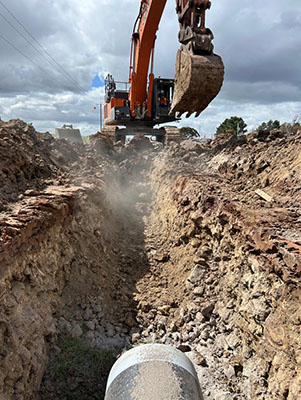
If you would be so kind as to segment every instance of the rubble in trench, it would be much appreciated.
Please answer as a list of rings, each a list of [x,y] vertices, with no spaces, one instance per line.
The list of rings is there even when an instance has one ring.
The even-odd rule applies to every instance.
[[[89,146],[71,145],[48,134],[37,133],[32,126],[18,120],[0,124],[0,264],[1,268],[0,343],[0,399],[102,399],[108,371],[118,353],[134,345],[153,342],[170,344],[186,352],[196,365],[205,399],[300,399],[301,325],[300,297],[301,155],[301,134],[283,135],[279,130],[238,137],[228,133],[207,144],[186,141],[163,148],[140,136],[125,146],[112,143],[108,137],[95,134]]]

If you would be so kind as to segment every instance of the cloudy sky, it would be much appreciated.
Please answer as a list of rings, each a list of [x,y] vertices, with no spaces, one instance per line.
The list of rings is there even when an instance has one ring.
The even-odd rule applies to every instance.
[[[107,72],[112,73],[116,80],[127,80],[128,76],[130,41],[133,24],[138,12],[141,0],[0,0],[0,115],[2,119],[20,118],[33,123],[37,130],[52,132],[64,123],[72,123],[87,135],[95,132],[99,124],[99,109],[94,110],[103,100],[103,87],[99,86]],[[180,124],[194,126],[203,134],[210,135],[224,119],[236,115],[245,119],[250,131],[263,121],[278,119],[282,122],[290,121],[297,116],[301,116],[301,11],[300,0],[285,1],[281,0],[212,0],[212,8],[207,14],[207,25],[215,34],[215,52],[223,57],[226,68],[225,82],[221,93],[198,118],[184,119]],[[161,22],[156,47],[155,73],[163,77],[173,77],[176,52],[179,46],[177,39],[178,28],[174,0],[168,0]]]

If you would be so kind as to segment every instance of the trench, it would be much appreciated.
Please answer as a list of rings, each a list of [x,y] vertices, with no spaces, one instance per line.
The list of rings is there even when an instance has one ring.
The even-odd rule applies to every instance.
[[[134,162],[134,169],[128,159],[122,161],[118,160],[121,164],[110,178],[104,182],[103,192],[105,199],[100,206],[98,203],[92,213],[92,218],[99,212],[104,214],[101,223],[93,227],[101,244],[101,254],[93,257],[95,263],[94,278],[103,281],[93,289],[87,284],[86,273],[81,271],[85,277],[83,285],[80,289],[80,296],[76,301],[78,307],[74,307],[75,294],[79,291],[74,285],[75,276],[62,293],[64,308],[55,316],[58,320],[59,336],[54,349],[50,350],[50,359],[39,391],[38,398],[49,399],[56,398],[89,399],[87,398],[103,399],[105,386],[110,368],[118,355],[126,349],[131,347],[131,336],[140,330],[137,318],[136,284],[148,273],[149,267],[145,243],[145,220],[150,212],[151,202],[151,195],[148,172],[150,161],[146,162],[142,157],[142,162]],[[85,201],[86,210],[80,212],[79,218],[86,218],[86,213],[91,215],[90,201],[94,200],[88,195]],[[88,354],[81,359],[76,355],[82,353]],[[83,263],[83,269],[89,269],[89,265]],[[95,251],[91,242],[91,255]],[[99,255],[104,260],[100,263]],[[91,298],[91,288],[94,293]]]
[[[299,376],[300,286],[288,267],[298,265],[287,254],[278,236],[258,235],[258,226],[267,224],[266,212],[274,218],[268,227],[279,219],[279,211],[266,210],[262,203],[258,212],[252,210],[247,196],[241,197],[241,182],[231,182],[223,160],[221,172],[212,172],[212,163],[218,161],[219,154],[190,152],[177,146],[163,150],[138,141],[135,149],[118,147],[116,152],[108,157],[109,163],[98,165],[99,157],[93,161],[93,177],[82,174],[64,184],[48,186],[44,191],[28,193],[11,212],[8,221],[0,223],[9,239],[7,248],[1,252],[1,334],[0,360],[1,399],[103,399],[107,376],[114,360],[125,350],[142,343],[165,343],[176,347],[187,353],[196,366],[205,400],[229,399],[297,399],[299,395]]]

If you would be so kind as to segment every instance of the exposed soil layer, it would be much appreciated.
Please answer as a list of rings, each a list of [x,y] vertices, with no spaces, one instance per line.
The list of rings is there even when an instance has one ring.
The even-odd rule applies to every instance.
[[[170,344],[186,352],[196,363],[205,399],[301,399],[301,310],[300,305],[301,241],[301,133],[288,136],[276,131],[236,137],[228,133],[205,145],[187,141],[164,148],[140,136],[125,146],[113,144],[108,136],[94,135],[89,146],[71,145],[48,134],[37,133],[31,125],[16,120],[0,124],[0,270],[1,274],[0,337],[0,399],[103,399],[107,373],[117,353],[140,343],[156,342]]]

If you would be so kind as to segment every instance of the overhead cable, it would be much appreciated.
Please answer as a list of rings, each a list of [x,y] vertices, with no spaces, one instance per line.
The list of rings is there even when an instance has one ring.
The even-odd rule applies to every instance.
[[[61,66],[47,50],[45,47],[40,44],[40,43],[26,27],[22,23],[4,3],[0,0],[0,3],[11,16],[24,30],[30,37],[47,55],[53,62],[53,63],[52,63],[41,53],[39,49],[30,42],[17,28],[13,26],[9,20],[4,16],[0,12],[0,14],[6,21],[8,23],[41,55],[47,62],[58,70],[58,68],[63,72],[65,76],[73,82],[80,91],[85,92],[85,91],[69,73]],[[54,66],[53,64],[54,62],[55,64]]]
[[[29,61],[33,64],[44,73],[48,75],[51,79],[55,80],[59,85],[63,87],[65,85],[47,71],[34,61],[24,53],[13,44],[1,34],[0,35],[0,39],[1,39],[23,56]],[[68,90],[70,90],[69,88]]]

